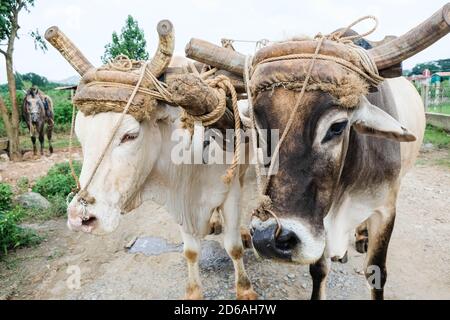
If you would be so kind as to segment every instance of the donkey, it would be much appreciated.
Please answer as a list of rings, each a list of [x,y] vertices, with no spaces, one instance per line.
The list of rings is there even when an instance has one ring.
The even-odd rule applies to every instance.
[[[45,125],[47,123],[46,130],[49,146],[49,152],[53,154],[52,139],[52,135],[54,124],[53,103],[51,98],[35,87],[31,87],[27,92],[23,101],[22,114],[23,119],[26,123],[29,131],[33,145],[33,154],[37,156],[36,137],[38,137],[40,144],[40,154],[44,155],[44,135]]]

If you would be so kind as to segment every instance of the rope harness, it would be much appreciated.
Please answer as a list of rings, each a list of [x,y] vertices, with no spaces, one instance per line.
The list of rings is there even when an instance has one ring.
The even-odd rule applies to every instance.
[[[68,205],[72,198],[78,194],[78,201],[82,208],[82,220],[88,220],[89,216],[87,210],[87,206],[95,203],[95,198],[89,194],[88,188],[92,181],[112,143],[125,117],[129,112],[136,95],[139,93],[149,96],[154,99],[173,104],[171,94],[167,89],[167,85],[156,78],[152,73],[147,70],[147,65],[151,62],[147,62],[140,66],[141,70],[139,78],[135,86],[122,83],[94,81],[87,84],[88,87],[100,86],[110,88],[122,88],[133,89],[128,101],[121,111],[120,117],[115,125],[104,149],[97,161],[83,188],[73,166],[73,156],[72,152],[76,113],[76,107],[73,103],[72,117],[69,146],[69,164],[71,172],[77,186],[75,190],[69,194],[66,200]],[[227,94],[231,99],[235,124],[235,129],[236,135],[233,162],[222,179],[225,184],[229,185],[237,173],[241,156],[240,148],[241,144],[241,122],[239,114],[237,94],[235,89],[228,77],[221,75],[208,80],[217,70],[216,68],[200,73],[192,64],[191,68],[193,73],[199,77],[208,85],[215,90],[219,100],[219,105],[211,112],[207,114],[199,116],[195,116],[188,114],[183,108],[183,114],[182,118],[188,125],[201,122],[203,126],[210,126],[219,120],[225,113],[227,106]],[[119,55],[115,60],[108,63],[107,68],[118,71],[128,72],[135,68],[138,62],[134,61],[123,55]],[[145,88],[141,86],[144,79],[149,79],[153,89]],[[122,106],[116,105],[112,102],[113,106],[108,106],[108,111],[119,111]],[[80,110],[83,111],[81,106]]]
[[[289,133],[295,120],[295,116],[303,101],[304,96],[311,78],[314,67],[317,60],[333,61],[344,68],[357,74],[372,85],[376,86],[384,80],[378,73],[377,67],[372,59],[364,49],[354,44],[353,40],[359,39],[368,35],[374,32],[378,25],[378,21],[376,17],[372,16],[364,16],[351,24],[342,31],[336,32],[325,36],[319,33],[314,39],[318,41],[314,54],[293,54],[269,58],[262,61],[252,67],[253,56],[247,56],[245,67],[244,81],[246,86],[252,130],[252,138],[255,154],[258,155],[257,136],[258,125],[255,117],[251,84],[251,72],[254,72],[259,65],[276,61],[301,59],[310,60],[306,75],[302,85],[301,90],[287,123],[284,131],[274,150],[267,175],[267,177],[264,181],[261,172],[261,167],[258,160],[255,167],[257,180],[257,185],[259,196],[257,207],[252,214],[264,221],[271,216],[276,220],[277,226],[275,233],[275,238],[278,238],[282,231],[282,226],[279,218],[276,213],[272,210],[272,201],[270,197],[267,193],[275,165],[282,145]],[[320,54],[320,50],[323,44],[324,40],[330,40],[344,44],[356,52],[359,57],[362,69],[355,65],[341,58]],[[354,26],[360,22],[369,19],[375,20],[375,26],[369,31],[363,34],[343,37],[343,35]]]

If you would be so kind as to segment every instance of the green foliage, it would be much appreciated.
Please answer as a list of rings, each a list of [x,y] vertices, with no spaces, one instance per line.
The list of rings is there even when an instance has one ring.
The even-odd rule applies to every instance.
[[[12,202],[13,192],[11,186],[5,183],[0,183],[0,212],[2,212],[10,210],[12,206]]]
[[[0,183],[0,256],[7,253],[11,249],[15,249],[24,246],[33,245],[39,243],[41,239],[32,231],[19,226],[27,212],[23,209],[19,207],[13,208],[12,203],[13,192],[11,186],[4,183]]]
[[[5,212],[0,212],[0,257],[7,254],[9,250],[14,249],[21,247],[35,245],[39,244],[42,239],[33,231],[29,229],[24,228],[19,225],[26,214],[26,211],[21,208],[17,207],[13,209]]]
[[[29,179],[26,177],[20,177],[16,183],[16,187],[19,193],[24,193],[28,192],[28,191],[30,184]]]
[[[432,61],[424,63],[420,63],[415,66],[414,67],[411,72],[410,71],[407,75],[409,76],[422,74],[425,69],[429,69],[431,73],[432,74],[438,72],[445,71],[449,71],[450,69],[450,59],[442,59],[440,60]]]
[[[29,88],[33,85],[37,85],[43,92],[51,97],[53,102],[55,127],[54,128],[54,132],[68,132],[70,128],[72,113],[72,103],[70,99],[70,92],[66,91],[54,90],[55,87],[59,86],[58,84],[50,82],[44,77],[33,73],[28,73],[23,75],[19,74],[16,74],[16,80],[18,87],[23,89],[17,91],[17,102],[19,106],[22,106],[25,93],[21,91]],[[2,85],[0,88],[0,94],[9,110],[11,105],[7,85]],[[21,134],[25,136],[21,140],[29,141],[28,130],[24,122],[21,126]],[[0,117],[0,137],[6,136],[6,132],[3,123],[3,121]]]
[[[34,0],[2,0],[0,3],[0,41],[8,39],[13,27],[13,21],[14,17],[13,13],[19,13],[23,8],[28,12],[30,7],[34,6]]]
[[[425,133],[424,142],[426,143],[430,143],[438,147],[439,148],[450,148],[450,134],[447,132],[441,129],[434,127],[430,125],[427,125]]]
[[[50,198],[56,196],[63,197],[65,198],[72,190],[76,188],[76,183],[73,177],[72,177],[70,168],[68,163],[64,163],[58,164],[52,167],[47,174],[47,175],[37,180],[33,188],[32,187],[33,191],[39,193],[45,197]],[[72,164],[74,164],[74,168],[77,175],[79,175],[81,171],[81,163],[76,161]]]
[[[146,50],[146,42],[144,32],[143,30],[139,28],[138,22],[130,15],[127,18],[125,25],[122,29],[120,35],[113,31],[112,38],[112,42],[105,46],[105,52],[101,60],[105,63],[121,54],[127,55],[130,59],[139,60],[148,60],[149,56],[148,52]]]

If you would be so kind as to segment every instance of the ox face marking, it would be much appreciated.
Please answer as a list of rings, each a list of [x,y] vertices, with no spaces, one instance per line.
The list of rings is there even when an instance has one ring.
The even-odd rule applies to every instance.
[[[31,96],[31,95],[27,97],[26,101],[27,105],[27,109],[30,116],[31,123],[34,124],[38,123],[40,118],[41,111],[43,110],[43,106],[41,100],[41,99],[36,96]]]
[[[139,122],[130,115],[126,115],[94,178],[88,188],[88,192],[96,199],[95,203],[89,205],[84,209],[79,203],[77,197],[73,199],[68,208],[68,224],[70,229],[98,234],[113,232],[118,226],[121,214],[134,208],[128,208],[130,201],[139,196],[140,191],[156,162],[159,156],[162,143],[161,134],[156,120]],[[83,151],[83,166],[80,178],[81,187],[86,184],[111,135],[114,125],[121,115],[117,113],[103,113],[92,116],[86,116],[80,111],[77,116],[75,130]],[[89,218],[83,218],[83,210],[88,210],[84,216]]]
[[[362,133],[399,141],[410,141],[415,137],[387,113],[369,103],[366,98],[362,96],[360,105],[351,109],[340,107],[330,94],[316,91],[306,94],[302,105],[295,116],[295,123],[280,150],[278,173],[272,177],[268,189],[268,195],[272,198],[273,209],[280,219],[283,230],[279,238],[274,237],[276,222],[273,218],[263,222],[255,216],[252,221],[254,248],[264,257],[304,264],[311,264],[319,260],[324,253],[327,231],[324,225],[324,220],[340,191],[339,184],[348,149],[350,132]],[[261,92],[255,101],[255,116],[264,129],[279,129],[282,133],[291,113],[299,92],[279,88],[271,92]]]

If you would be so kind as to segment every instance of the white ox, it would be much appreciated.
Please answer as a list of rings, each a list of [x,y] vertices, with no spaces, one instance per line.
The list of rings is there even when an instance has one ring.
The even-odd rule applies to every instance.
[[[158,202],[164,204],[179,224],[184,244],[184,254],[187,260],[189,278],[186,291],[186,299],[198,299],[203,298],[199,273],[199,260],[201,249],[201,239],[210,233],[210,220],[216,209],[222,213],[224,222],[224,246],[232,260],[235,270],[237,299],[256,299],[256,295],[246,273],[243,262],[243,247],[240,231],[241,216],[240,211],[240,199],[242,188],[239,177],[235,177],[229,186],[224,184],[221,177],[226,173],[227,165],[207,165],[175,164],[171,159],[174,148],[180,148],[178,139],[171,139],[175,130],[181,130],[180,109],[160,103],[154,118],[140,122],[130,115],[126,115],[113,141],[87,190],[90,196],[95,197],[95,203],[87,205],[87,219],[83,217],[83,207],[75,196],[68,208],[68,225],[71,230],[99,234],[109,233],[115,230],[119,223],[121,214],[138,206],[143,198],[153,197]],[[94,116],[86,116],[81,112],[77,113],[75,131],[81,144],[83,153],[83,165],[80,177],[81,187],[85,186],[94,169],[95,164],[105,149],[114,126],[122,115],[113,112],[101,113]],[[184,145],[185,150],[192,152],[192,145]],[[184,135],[190,135],[188,131],[184,129]],[[190,137],[182,140],[190,141]]]

